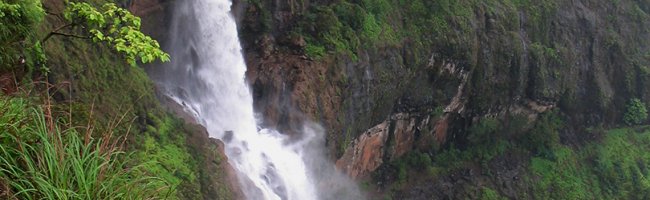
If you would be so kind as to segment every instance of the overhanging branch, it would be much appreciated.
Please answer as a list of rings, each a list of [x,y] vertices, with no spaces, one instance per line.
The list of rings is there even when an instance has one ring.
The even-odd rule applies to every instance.
[[[71,37],[83,39],[90,39],[90,37],[89,36],[85,36],[81,35],[72,34],[57,32],[52,32],[49,34],[54,35],[58,35],[67,37]]]
[[[71,37],[87,39],[90,37],[79,36],[79,35],[70,34],[59,32],[61,30],[65,28],[72,27],[76,25],[75,23],[69,23],[56,28],[53,30],[45,37],[41,40],[41,43],[43,43],[48,40],[51,36],[56,35],[66,36]]]

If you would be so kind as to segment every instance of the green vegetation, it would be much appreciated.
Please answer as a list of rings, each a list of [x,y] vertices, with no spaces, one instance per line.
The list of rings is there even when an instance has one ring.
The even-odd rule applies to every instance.
[[[50,37],[54,35],[59,35],[72,37],[89,38],[96,42],[103,42],[109,45],[116,51],[124,55],[127,61],[133,65],[136,65],[136,58],[140,58],[141,63],[149,63],[159,59],[162,61],[169,61],[169,55],[161,50],[158,42],[140,32],[140,28],[141,22],[139,18],[131,14],[128,10],[118,7],[112,3],[106,3],[99,10],[87,3],[81,3],[69,2],[63,14],[64,17],[69,23],[62,25],[51,32],[42,40],[45,41]],[[75,28],[83,31],[82,35],[59,32],[63,29],[75,30]],[[81,26],[79,29],[75,26]]]
[[[625,112],[623,120],[626,124],[631,125],[636,125],[641,124],[646,121],[646,120],[648,116],[646,105],[640,100],[636,98],[632,98],[628,103],[626,107],[626,112]]]
[[[147,197],[171,199],[200,199],[206,196],[219,199],[229,199],[231,194],[223,179],[224,175],[211,166],[220,167],[219,156],[209,142],[198,144],[190,142],[192,135],[200,131],[189,128],[179,119],[173,117],[162,108],[155,96],[153,84],[141,67],[132,67],[135,62],[150,62],[155,59],[166,60],[167,55],[159,49],[158,43],[139,32],[140,20],[108,0],[92,0],[71,2],[61,10],[55,10],[59,7],[56,1],[42,1],[47,6],[42,6],[40,1],[23,0],[17,1],[10,0],[1,2],[2,16],[7,16],[6,5],[17,5],[15,18],[0,17],[0,31],[4,31],[0,43],[0,67],[0,76],[13,74],[19,85],[18,91],[29,91],[31,99],[23,103],[32,108],[46,97],[52,98],[50,110],[46,116],[53,116],[60,128],[65,146],[74,142],[74,137],[80,138],[83,144],[87,144],[86,138],[103,138],[112,132],[112,138],[120,138],[126,146],[115,153],[101,152],[96,153],[113,158],[104,162],[115,165],[115,171],[122,173],[114,181],[131,190],[129,196],[115,196],[108,199],[148,199]],[[38,118],[31,114],[11,116],[0,110],[0,117],[23,119],[19,124],[35,130],[31,125],[25,123]],[[107,199],[101,196],[70,196],[66,187],[55,185],[49,189],[63,191],[68,198],[79,199]],[[14,148],[20,143],[9,138],[0,138],[0,146],[4,148]],[[98,144],[107,144],[115,140],[92,140],[92,146],[78,148],[92,150]],[[0,178],[0,195],[11,179],[3,174]],[[10,162],[10,166],[4,165],[0,170],[23,167]],[[39,144],[37,138],[22,140],[30,145]],[[74,173],[92,174],[91,167]],[[25,195],[36,195],[40,200],[40,189]],[[32,19],[25,19],[26,13],[36,13]],[[91,124],[93,133],[88,133],[84,128]],[[125,191],[119,188],[112,188],[113,194]],[[42,7],[51,8],[46,16]],[[20,190],[12,188],[13,196]],[[20,57],[25,58],[25,64],[20,63]],[[15,155],[1,158],[19,158]],[[10,98],[0,93],[0,98]],[[39,184],[51,184],[42,180]],[[104,5],[98,9],[94,5]]]
[[[43,20],[45,14],[40,1],[36,0],[17,1],[11,0],[0,3],[0,42],[0,72],[6,72],[17,66],[25,64],[31,69],[38,68],[44,73],[49,72],[43,47],[43,43],[51,37],[56,35],[84,39],[91,39],[95,42],[101,42],[109,46],[118,53],[122,54],[131,65],[135,65],[137,57],[143,63],[148,63],[156,60],[169,61],[169,55],[162,51],[156,41],[140,32],[140,19],[125,9],[117,7],[114,3],[105,3],[100,10],[88,3],[82,2],[67,2],[61,17],[66,20],[66,23],[55,27],[42,39],[38,38],[40,32],[34,31]]]
[[[319,59],[326,55],[326,50],[325,48],[321,46],[317,46],[310,43],[306,45],[305,50],[305,54],[313,58]]]
[[[304,51],[309,57],[319,58],[323,56],[327,53],[344,54],[356,59],[358,51],[363,47],[371,47],[377,44],[396,44],[397,40],[395,32],[384,17],[390,9],[389,5],[385,1],[373,2],[368,1],[361,4],[347,2],[343,2],[329,6],[316,6],[304,15],[299,27],[295,31],[304,36],[308,44]]]
[[[538,120],[535,124],[532,130],[529,131],[523,138],[522,144],[539,156],[550,158],[554,157],[553,149],[559,144],[560,140],[559,135],[559,131],[564,125],[562,120],[557,113],[559,111],[553,111],[551,112],[547,112],[540,115]]]
[[[197,172],[198,164],[196,158],[190,154],[190,150],[186,146],[186,141],[185,133],[180,131],[185,131],[181,121],[167,116],[161,120],[156,116],[152,115],[148,117],[153,121],[153,124],[148,126],[143,136],[138,138],[138,145],[137,150],[134,155],[140,162],[143,162],[147,172],[154,174],[163,179],[169,182],[171,187],[179,189],[174,191],[172,196],[178,196],[184,199],[200,199],[200,188],[196,184],[198,181]]]
[[[380,176],[385,176],[389,177],[389,185],[391,185],[391,190],[402,188],[410,185],[412,185],[408,182],[416,177],[427,177],[435,175],[437,169],[433,162],[431,158],[428,154],[417,151],[413,151],[406,154],[400,158],[387,163],[388,167],[393,169],[390,174],[378,174],[376,173],[372,176],[375,178],[386,178]]]
[[[503,200],[508,198],[502,197],[500,196],[498,192],[490,188],[484,187],[483,189],[482,187],[480,194],[480,198],[478,199],[485,200]]]
[[[567,147],[559,147],[554,151],[555,159],[550,159],[539,157],[533,157],[531,160],[530,169],[533,176],[534,186],[534,191],[533,196],[539,199],[588,199],[593,196],[592,190],[598,190],[598,187],[591,187],[598,182],[592,182],[593,176],[586,170],[582,168],[582,164],[573,150]],[[552,187],[553,192],[549,192]]]
[[[15,65],[21,64],[21,55],[26,55],[28,56],[34,54],[34,47],[39,45],[34,33],[33,28],[41,22],[45,14],[39,0],[5,0],[0,3],[0,72],[6,71]]]
[[[638,130],[630,129],[619,129],[611,130],[601,144],[594,143],[590,148],[594,149],[595,155],[596,165],[593,171],[599,178],[602,181],[601,186],[602,193],[607,197],[626,199],[646,199],[650,198],[650,181],[648,178],[648,166],[650,166],[650,131],[647,126]]]
[[[500,125],[499,121],[493,118],[487,118],[481,120],[475,125],[471,126],[468,131],[469,133],[468,139],[471,143],[478,144],[487,141],[492,141],[495,139],[493,138],[498,138],[496,134],[495,136],[497,130]]]
[[[163,180],[145,175],[141,169],[145,165],[132,165],[130,155],[126,154],[120,150],[121,141],[110,138],[114,133],[104,133],[102,138],[96,139],[91,136],[92,129],[91,124],[87,127],[69,128],[62,126],[58,121],[43,113],[40,108],[29,108],[29,103],[25,100],[16,98],[12,99],[1,98],[0,103],[0,128],[0,162],[0,183],[7,185],[0,194],[0,198],[17,199],[148,199],[153,198],[158,199],[165,198],[170,194],[165,191],[171,191]],[[76,130],[85,130],[84,136]]]
[[[650,162],[650,144],[650,132],[645,126],[642,130],[637,131],[627,128],[611,130],[605,136],[602,142],[593,142],[578,150],[574,150],[566,146],[562,146],[555,149],[555,159],[549,159],[536,157],[532,159],[530,167],[534,177],[536,198],[545,199],[590,199],[597,197],[604,199],[646,199],[650,197],[650,191],[647,166]],[[553,192],[549,192],[552,188]]]
[[[475,3],[474,1],[464,2],[449,0],[423,1],[419,0],[408,1],[372,0],[351,1],[347,0],[335,4],[310,6],[309,10],[304,14],[299,24],[294,30],[305,37],[309,48],[304,50],[309,57],[323,57],[321,52],[314,49],[326,49],[328,55],[337,54],[344,54],[356,59],[357,55],[361,51],[377,47],[394,46],[400,46],[406,40],[417,48],[428,48],[434,44],[441,45],[442,49],[460,49],[464,52],[468,48],[456,46],[462,41],[468,41],[469,33],[472,29],[470,25],[470,19]],[[398,20],[397,16],[402,17],[403,22]]]
[[[437,106],[431,111],[430,115],[437,118],[443,117],[444,113],[445,114],[444,110],[444,106]]]

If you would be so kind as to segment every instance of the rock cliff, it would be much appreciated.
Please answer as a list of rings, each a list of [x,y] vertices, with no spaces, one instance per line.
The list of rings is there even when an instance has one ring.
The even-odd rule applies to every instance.
[[[553,110],[563,117],[565,125],[559,135],[559,142],[568,145],[582,145],[592,137],[586,129],[592,127],[614,127],[621,123],[626,103],[634,97],[648,103],[648,35],[650,5],[637,1],[614,1],[581,0],[536,2],[530,1],[401,1],[379,0],[339,1],[323,0],[277,1],[239,0],[234,3],[235,12],[240,21],[240,34],[244,44],[251,82],[256,100],[256,109],[265,114],[267,123],[289,131],[303,120],[319,121],[328,129],[327,141],[332,158],[338,160],[336,165],[350,175],[364,180],[378,170],[412,151],[424,152],[433,158],[440,149],[453,148],[467,149],[472,143],[471,128],[484,119],[494,119],[507,124],[520,119],[524,120],[516,133],[494,136],[506,140],[523,137],[538,120],[539,115]],[[518,168],[527,162],[509,166]],[[515,153],[515,163],[522,155]]]

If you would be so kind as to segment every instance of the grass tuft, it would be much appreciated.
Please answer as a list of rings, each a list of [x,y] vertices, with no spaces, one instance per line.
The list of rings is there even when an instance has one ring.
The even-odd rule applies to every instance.
[[[118,141],[110,138],[93,139],[88,132],[85,136],[74,128],[65,128],[50,120],[41,108],[29,108],[27,101],[14,99],[4,100],[0,99],[0,129],[0,174],[0,198],[7,199],[154,199],[166,198],[171,191],[162,179],[145,175],[141,169],[143,164],[133,166],[129,155],[121,151]],[[78,130],[88,130],[82,127]]]

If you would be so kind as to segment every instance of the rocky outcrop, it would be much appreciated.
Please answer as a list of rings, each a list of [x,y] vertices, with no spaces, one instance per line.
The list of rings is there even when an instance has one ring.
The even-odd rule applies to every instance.
[[[427,152],[436,144],[440,145],[441,135],[446,135],[450,131],[451,122],[458,113],[448,112],[441,115],[433,115],[425,113],[416,114],[402,113],[397,113],[391,116],[387,120],[368,130],[352,141],[347,147],[344,153],[336,163],[337,168],[345,172],[351,177],[357,179],[361,179],[374,172],[382,166],[382,164],[397,160],[404,155],[416,149],[422,152]],[[552,109],[555,105],[540,105],[540,103],[528,100],[523,104],[513,105],[510,109],[495,113],[486,114],[480,118],[492,118],[509,114],[527,117],[526,124],[530,124],[536,120],[539,114]],[[450,105],[456,105],[453,101]]]
[[[388,123],[385,122],[370,129],[354,140],[351,145],[336,163],[336,167],[346,172],[351,178],[357,178],[365,175],[375,170],[383,163],[385,146],[388,138]]]
[[[349,144],[342,156],[336,163],[337,168],[343,171],[353,178],[358,179],[365,177],[379,168],[382,164],[399,158],[412,150],[418,146],[428,144],[422,143],[416,146],[416,142],[427,141],[427,135],[430,142],[435,133],[435,129],[431,129],[432,120],[437,120],[440,118],[433,118],[429,116],[421,117],[423,116],[404,113],[398,113],[393,115],[387,120],[368,130],[362,134]]]
[[[391,159],[398,158],[407,153],[412,149],[415,141],[416,123],[416,118],[412,118],[407,114],[399,113],[390,118],[394,123],[393,132],[394,140],[392,148],[388,150],[392,153],[389,155]],[[428,123],[428,121],[423,121],[423,123]]]
[[[331,75],[328,71],[328,62],[316,62],[300,55],[275,53],[267,56],[252,53],[246,55],[248,68],[247,77],[252,87],[252,92],[255,99],[254,108],[264,115],[264,126],[273,127],[288,133],[302,130],[302,122],[306,119],[325,122],[331,126],[337,124],[337,111],[341,109],[339,104],[341,96],[331,84],[337,84],[327,80]],[[259,41],[264,49],[273,49],[274,47],[266,47],[266,41]]]

